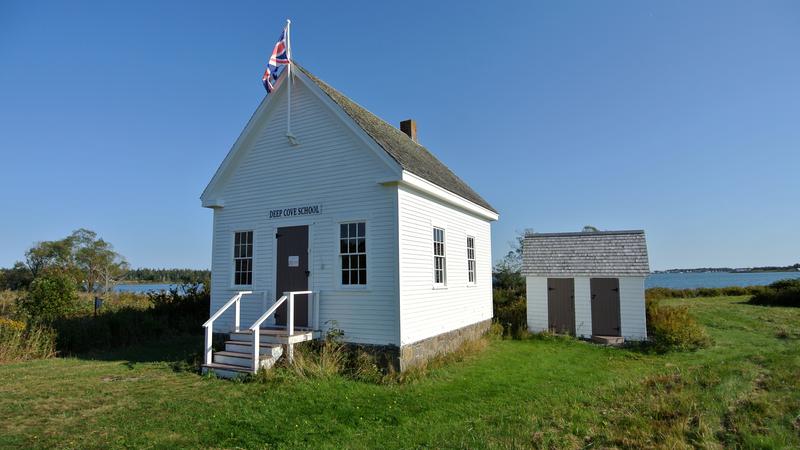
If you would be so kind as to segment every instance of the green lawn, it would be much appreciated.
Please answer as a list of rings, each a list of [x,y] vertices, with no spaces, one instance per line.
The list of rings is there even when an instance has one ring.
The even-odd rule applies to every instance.
[[[687,304],[716,342],[711,348],[692,353],[650,355],[564,339],[496,340],[484,352],[463,361],[432,370],[426,378],[404,385],[375,385],[338,378],[306,381],[296,380],[268,383],[241,383],[205,378],[180,368],[179,363],[201,347],[201,338],[181,339],[90,358],[51,359],[0,366],[0,446],[135,447],[376,447],[682,447],[686,446],[800,448],[800,308],[769,308],[743,304],[744,297],[673,300],[665,304]]]

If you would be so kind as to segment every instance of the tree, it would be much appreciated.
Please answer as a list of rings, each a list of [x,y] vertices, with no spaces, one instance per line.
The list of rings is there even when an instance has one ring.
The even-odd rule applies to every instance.
[[[26,264],[18,261],[14,265],[11,269],[2,269],[2,279],[0,282],[0,289],[20,290],[28,288],[33,279],[33,276]]]
[[[35,279],[45,273],[51,273],[55,272],[69,275],[75,280],[76,284],[84,286],[88,292],[95,292],[99,282],[105,289],[109,289],[125,275],[128,265],[124,258],[114,250],[111,244],[98,237],[96,232],[82,228],[74,231],[70,236],[60,240],[38,242],[26,252],[26,264]]]
[[[33,321],[49,322],[62,317],[68,316],[76,310],[78,301],[75,282],[68,274],[60,272],[45,273],[34,279],[27,294],[17,301],[18,307],[28,315]]]
[[[56,268],[64,270],[68,269],[72,264],[72,254],[73,244],[70,238],[66,238],[58,241],[42,241],[37,243],[27,251],[25,255],[28,268],[31,272],[34,279],[44,270],[51,268]]]
[[[69,238],[73,244],[73,252],[75,264],[81,272],[87,292],[95,292],[99,281],[106,291],[111,288],[127,273],[128,265],[124,258],[113,250],[113,246],[101,238],[97,238],[97,234],[93,231],[81,228],[73,232]]]

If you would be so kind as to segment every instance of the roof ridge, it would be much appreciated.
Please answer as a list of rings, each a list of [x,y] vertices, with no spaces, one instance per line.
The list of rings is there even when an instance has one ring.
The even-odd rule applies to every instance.
[[[394,160],[404,169],[440,187],[473,203],[497,213],[492,206],[426,148],[401,131],[320,79],[301,65],[293,61],[293,65],[312,81],[361,128]]]
[[[525,238],[532,237],[553,237],[582,236],[605,235],[633,235],[644,234],[644,230],[614,230],[600,231],[562,232],[542,233],[534,232],[525,234]]]

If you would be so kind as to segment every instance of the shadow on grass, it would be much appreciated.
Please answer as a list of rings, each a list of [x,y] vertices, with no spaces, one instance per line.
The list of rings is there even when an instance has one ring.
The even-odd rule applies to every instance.
[[[203,338],[202,334],[192,335],[175,336],[144,342],[119,349],[83,352],[71,356],[83,360],[106,361],[118,361],[132,368],[134,364],[143,363],[167,363],[174,371],[183,372],[198,372],[202,356]]]

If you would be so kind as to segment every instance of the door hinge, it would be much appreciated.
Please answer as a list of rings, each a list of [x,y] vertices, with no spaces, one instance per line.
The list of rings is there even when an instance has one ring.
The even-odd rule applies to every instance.
[[[282,235],[278,233],[276,233],[275,236],[276,239],[280,238]]]

